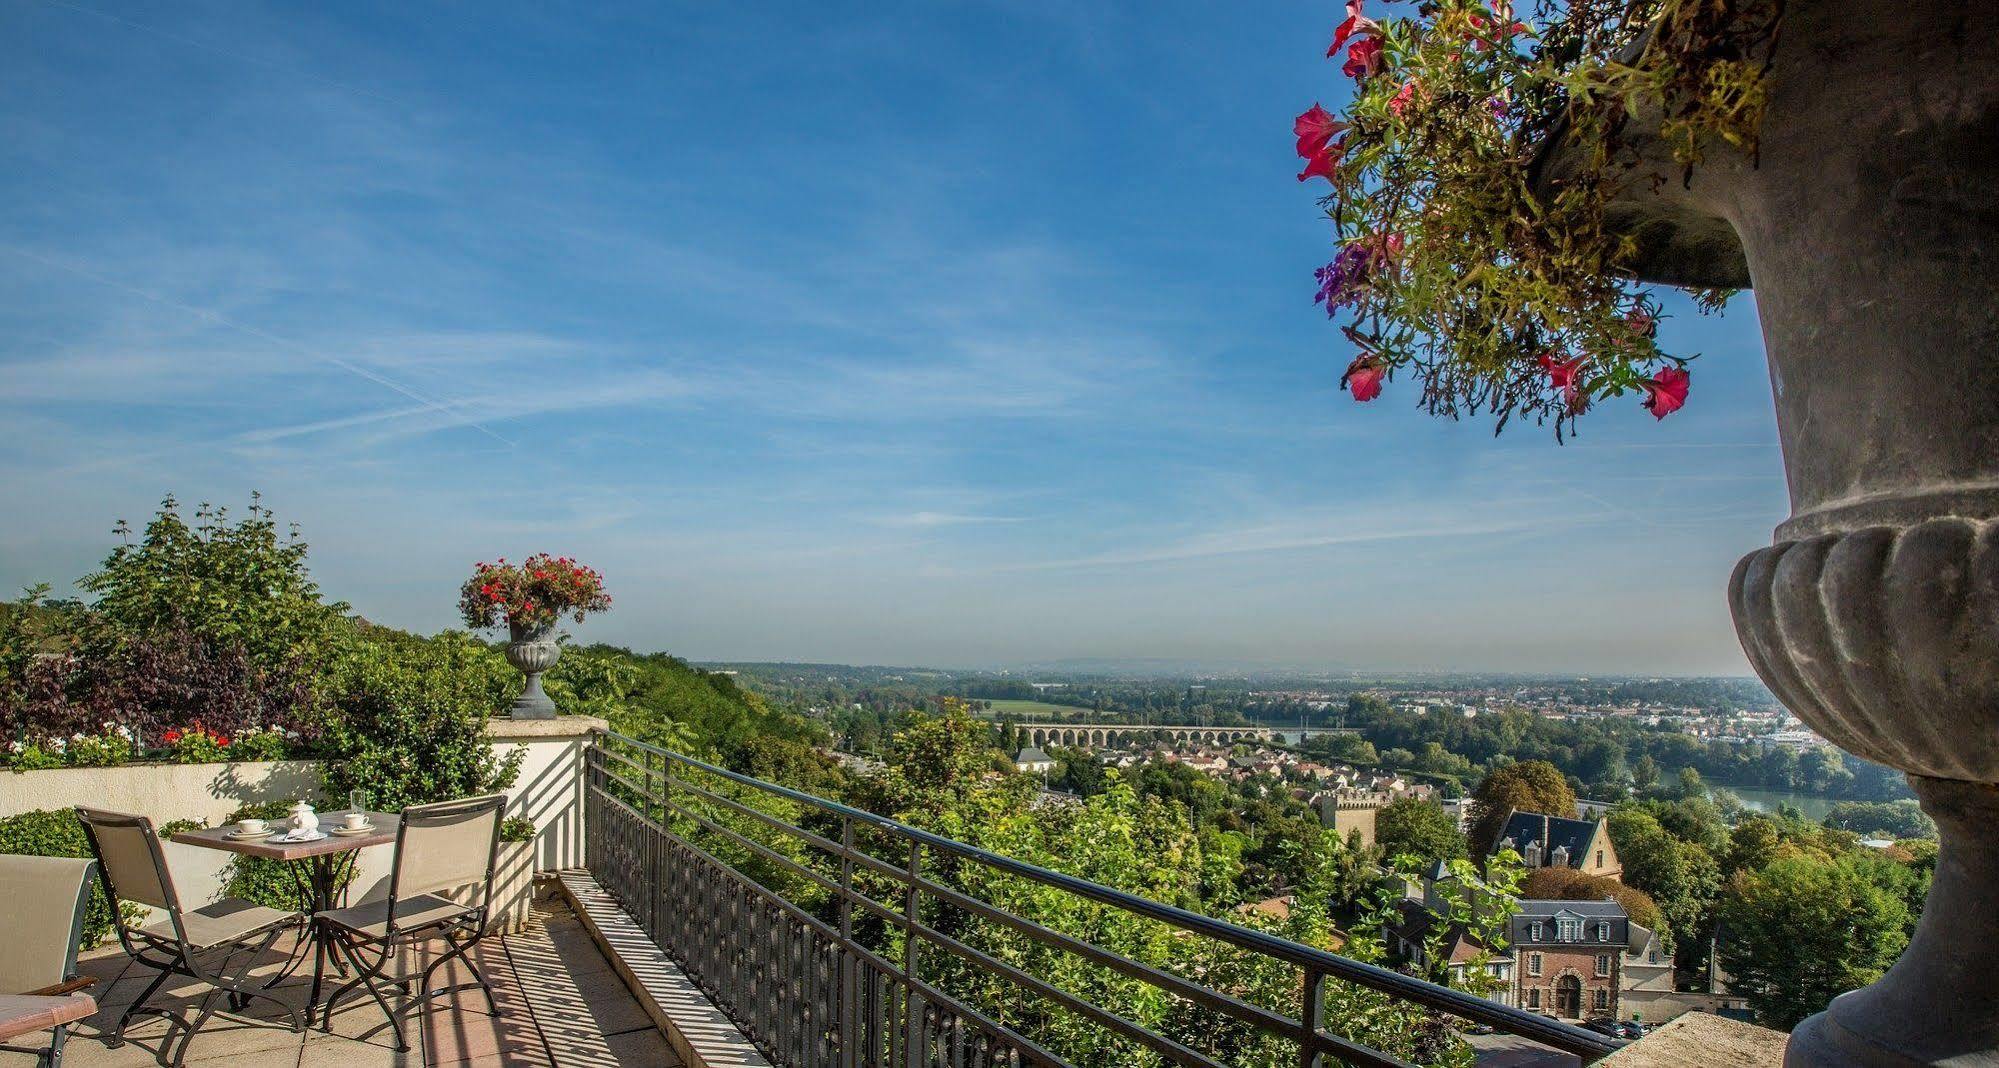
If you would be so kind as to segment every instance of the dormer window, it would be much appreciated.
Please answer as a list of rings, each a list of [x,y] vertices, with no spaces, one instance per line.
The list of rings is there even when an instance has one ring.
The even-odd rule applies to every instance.
[[[1609,922],[1605,921],[1600,921],[1597,926],[1597,940],[1606,942],[1610,940],[1610,934],[1611,926]]]
[[[1559,917],[1556,922],[1557,926],[1557,939],[1564,942],[1581,940],[1582,935],[1582,925],[1580,920],[1566,917]]]

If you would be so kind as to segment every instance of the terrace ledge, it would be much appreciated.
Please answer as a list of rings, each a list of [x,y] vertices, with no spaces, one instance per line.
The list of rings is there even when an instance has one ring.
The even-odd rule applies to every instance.
[[[1783,1063],[1788,1034],[1706,1013],[1692,1011],[1665,1024],[1652,1033],[1598,1062],[1595,1068],[1683,1068],[1688,1065],[1700,1065],[1704,1068],[1775,1068]]]
[[[487,736],[495,741],[570,738],[578,738],[609,731],[608,721],[598,717],[564,715],[545,719],[514,719],[497,715],[488,719]]]

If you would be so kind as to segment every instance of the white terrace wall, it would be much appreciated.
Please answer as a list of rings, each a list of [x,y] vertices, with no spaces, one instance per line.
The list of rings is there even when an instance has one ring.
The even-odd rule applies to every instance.
[[[60,810],[82,805],[146,815],[159,824],[180,818],[217,826],[246,803],[308,799],[321,808],[343,807],[346,800],[320,797],[320,766],[315,760],[203,764],[137,764],[106,768],[70,768],[23,772],[0,771],[0,818],[39,809]],[[532,871],[545,871],[582,866],[584,751],[592,735],[608,728],[604,721],[590,717],[561,717],[551,720],[491,720],[488,734],[497,752],[525,749],[520,776],[509,792],[508,815],[529,817],[536,824]],[[166,843],[167,859],[184,902],[203,904],[219,896],[232,855],[216,850]],[[361,851],[354,901],[385,895],[391,848],[381,847]],[[503,850],[501,885],[524,886],[528,875],[521,850]]]

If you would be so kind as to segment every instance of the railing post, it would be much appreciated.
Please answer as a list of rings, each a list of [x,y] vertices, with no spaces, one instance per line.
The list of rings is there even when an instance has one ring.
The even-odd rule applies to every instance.
[[[840,1058],[842,1064],[858,1068],[861,1051],[857,1024],[858,994],[855,981],[859,973],[857,956],[853,951],[852,897],[854,867],[852,857],[856,841],[852,816],[842,814],[841,819],[841,841],[843,852],[841,859],[840,892],[837,908],[841,943],[836,956],[835,982]]]
[[[918,882],[921,877],[921,840],[910,838],[907,867],[908,881],[904,900],[905,934],[903,969],[905,981],[905,1064],[910,1068],[920,1068],[919,1046],[922,1029],[916,984],[920,981],[920,947],[916,926],[920,918],[920,897]]]
[[[1299,1062],[1300,1068],[1318,1068],[1320,1059],[1316,1049],[1317,1035],[1323,1023],[1324,992],[1323,987],[1325,976],[1323,972],[1307,966],[1303,974],[1303,1002],[1300,1020],[1302,1036]]]

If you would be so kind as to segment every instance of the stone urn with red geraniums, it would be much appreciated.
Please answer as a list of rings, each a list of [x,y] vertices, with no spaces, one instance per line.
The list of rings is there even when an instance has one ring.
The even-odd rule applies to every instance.
[[[1340,63],[1338,114],[1315,104],[1292,120],[1301,179],[1322,190],[1336,243],[1317,275],[1317,295],[1349,348],[1340,382],[1357,402],[1400,393],[1439,415],[1484,413],[1573,431],[1584,414],[1635,398],[1657,419],[1686,405],[1693,357],[1660,347],[1658,287],[1688,290],[1701,310],[1716,310],[1734,289],[1753,288],[1766,346],[1792,515],[1733,571],[1728,599],[1747,659],[1783,705],[1843,750],[1901,771],[1938,828],[1939,848],[1921,922],[1893,968],[1797,1024],[1785,1053],[1792,1068],[1999,1066],[1999,615],[1999,177],[1999,4],[1988,0],[1428,0],[1413,7],[1348,0],[1328,54]]]
[[[519,564],[508,564],[504,557],[493,563],[477,563],[474,574],[461,587],[460,609],[465,623],[473,629],[507,627],[510,637],[505,654],[509,662],[524,674],[526,682],[508,714],[517,719],[553,719],[557,709],[542,688],[541,675],[555,665],[561,653],[555,627],[565,614],[580,623],[588,614],[607,610],[611,602],[600,573],[567,557],[556,557],[544,553],[531,556]]]

